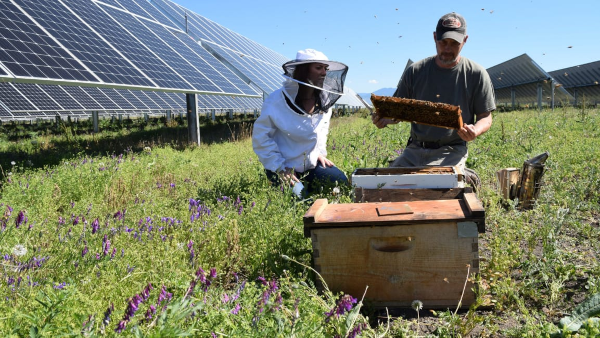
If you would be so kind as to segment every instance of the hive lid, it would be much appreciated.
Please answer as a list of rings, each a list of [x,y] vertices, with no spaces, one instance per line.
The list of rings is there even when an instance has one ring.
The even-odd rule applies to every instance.
[[[391,202],[366,203],[328,204],[327,199],[318,199],[304,215],[304,228],[305,236],[310,236],[311,229],[330,228],[345,228],[371,226],[379,226],[406,225],[424,223],[441,223],[451,221],[461,222],[467,220],[474,221],[478,226],[479,233],[485,232],[485,210],[475,194],[471,193],[465,193],[462,199],[455,199],[427,201]]]

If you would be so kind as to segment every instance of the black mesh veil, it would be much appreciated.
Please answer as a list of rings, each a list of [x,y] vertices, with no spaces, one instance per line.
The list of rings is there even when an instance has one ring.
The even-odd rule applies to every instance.
[[[282,66],[284,71],[283,76],[287,78],[284,84],[285,93],[293,103],[295,100],[301,85],[311,87],[319,91],[320,109],[325,112],[334,105],[344,92],[344,82],[349,67],[339,62],[326,60],[293,60],[286,63]],[[328,68],[322,87],[308,82],[304,82],[294,78],[294,73],[299,65],[308,63],[319,63],[326,64]],[[301,106],[297,108],[302,110]]]

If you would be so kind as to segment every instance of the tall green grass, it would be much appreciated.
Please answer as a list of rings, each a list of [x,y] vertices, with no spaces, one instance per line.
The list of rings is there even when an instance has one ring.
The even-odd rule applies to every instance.
[[[310,268],[312,243],[303,234],[302,217],[311,203],[295,201],[291,193],[270,187],[248,139],[251,123],[216,122],[200,131],[208,141],[199,146],[185,146],[185,128],[181,125],[126,125],[91,136],[71,125],[57,136],[52,131],[21,132],[19,139],[6,136],[1,140],[0,251],[3,260],[0,272],[0,331],[5,336],[193,336],[318,337],[375,336],[448,336],[537,337],[560,333],[558,321],[584,300],[600,291],[599,242],[600,135],[597,110],[568,109],[549,111],[526,111],[495,114],[492,129],[470,145],[468,166],[478,172],[483,183],[479,195],[485,207],[487,232],[480,237],[480,266],[478,303],[469,311],[429,311],[425,303],[420,313],[413,311],[391,320],[361,305],[362,295],[319,294],[313,284],[318,277]],[[365,117],[334,118],[329,138],[329,158],[349,176],[357,168],[385,166],[403,149],[410,126],[405,123],[379,130]],[[538,202],[532,210],[520,210],[514,201],[502,201],[498,192],[495,171],[508,167],[522,167],[523,161],[545,151],[550,153]],[[332,203],[352,203],[352,190],[343,187],[338,194],[326,189],[312,198],[327,198]],[[579,336],[593,336],[599,331],[596,323],[580,327]],[[222,130],[216,135],[209,133],[210,128]]]

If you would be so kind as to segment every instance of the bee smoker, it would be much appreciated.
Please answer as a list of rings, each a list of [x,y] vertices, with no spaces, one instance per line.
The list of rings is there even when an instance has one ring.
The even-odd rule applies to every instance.
[[[548,157],[548,151],[541,154],[524,162],[517,188],[517,192],[516,197],[518,198],[520,209],[532,209],[540,192],[541,184],[541,180],[545,171],[545,162]]]

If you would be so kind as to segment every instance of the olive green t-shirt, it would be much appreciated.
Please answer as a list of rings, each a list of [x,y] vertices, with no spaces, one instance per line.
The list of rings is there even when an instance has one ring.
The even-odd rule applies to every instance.
[[[480,65],[462,56],[457,65],[449,69],[439,67],[435,62],[435,55],[414,63],[406,68],[394,96],[398,97],[444,103],[461,106],[463,123],[475,124],[475,117],[479,114],[490,112],[496,109],[493,85],[487,71]],[[450,144],[461,141],[456,129],[449,129],[413,123],[411,129],[411,136],[415,141],[428,142],[437,142],[441,144]]]

